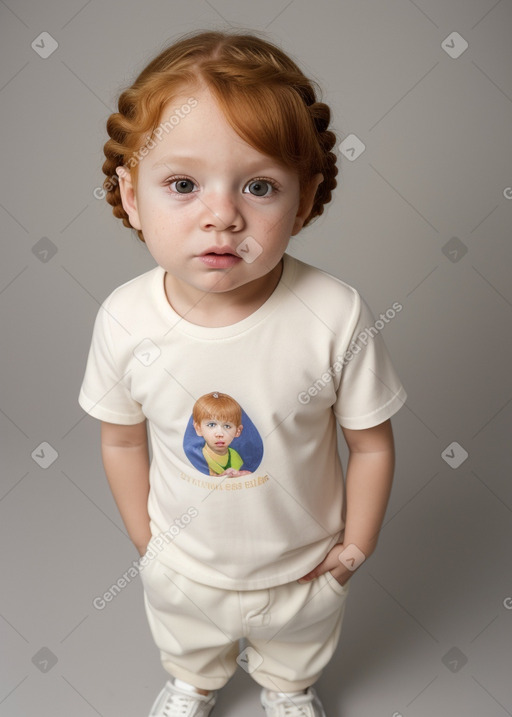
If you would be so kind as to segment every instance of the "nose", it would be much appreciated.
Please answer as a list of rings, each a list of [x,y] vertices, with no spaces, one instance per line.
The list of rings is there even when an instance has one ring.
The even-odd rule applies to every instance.
[[[244,225],[244,221],[237,203],[235,199],[228,190],[220,190],[215,192],[211,192],[202,199],[201,228],[208,231],[217,231],[221,232],[230,231],[240,231]]]

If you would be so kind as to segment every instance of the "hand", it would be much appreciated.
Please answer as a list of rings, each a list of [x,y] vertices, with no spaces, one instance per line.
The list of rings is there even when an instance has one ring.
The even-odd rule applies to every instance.
[[[356,569],[350,569],[340,562],[339,557],[344,551],[346,546],[343,544],[337,544],[329,551],[324,560],[311,571],[298,580],[299,583],[306,582],[318,577],[330,570],[332,575],[341,586],[345,585],[352,576]],[[363,562],[361,561],[357,567]]]
[[[245,470],[238,470],[231,468],[227,468],[223,473],[219,474],[220,476],[237,477],[247,475],[251,473],[251,471]]]

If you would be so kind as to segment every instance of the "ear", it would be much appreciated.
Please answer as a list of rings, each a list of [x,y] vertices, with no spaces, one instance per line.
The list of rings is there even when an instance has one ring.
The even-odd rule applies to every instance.
[[[137,230],[141,230],[142,228],[138,211],[136,197],[131,174],[125,167],[121,166],[116,168],[116,172],[119,178],[119,186],[121,197],[123,207],[129,216],[130,224]]]
[[[300,202],[298,211],[296,216],[291,234],[291,236],[298,234],[303,227],[303,225],[310,213],[313,205],[317,189],[320,184],[324,179],[322,174],[318,172],[311,180],[307,188],[305,188]]]
[[[193,422],[193,426],[198,436],[202,436],[202,434],[201,427],[199,423]]]

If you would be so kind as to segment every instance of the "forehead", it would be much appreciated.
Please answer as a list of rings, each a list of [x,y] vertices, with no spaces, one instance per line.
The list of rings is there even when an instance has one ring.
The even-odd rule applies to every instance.
[[[245,172],[262,171],[265,167],[281,173],[284,179],[288,178],[289,170],[273,158],[261,153],[240,137],[227,120],[212,92],[206,87],[192,87],[181,92],[171,101],[164,106],[158,124],[153,133],[154,144],[141,162],[141,167],[150,177],[180,168],[184,163],[193,170],[197,169],[234,170],[239,169]]]
[[[223,419],[215,417],[210,417],[202,420],[201,422],[205,424],[213,423],[220,424],[231,424],[232,422],[227,419]]]
[[[155,133],[161,136],[151,153],[155,159],[167,151],[178,150],[194,154],[201,148],[214,147],[219,142],[249,147],[252,152],[257,152],[243,141],[230,125],[213,95],[207,88],[198,90],[191,87],[190,91],[182,93],[164,106],[159,121],[160,133]]]

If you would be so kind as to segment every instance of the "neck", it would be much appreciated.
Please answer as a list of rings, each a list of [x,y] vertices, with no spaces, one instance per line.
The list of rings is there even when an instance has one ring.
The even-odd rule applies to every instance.
[[[268,274],[230,291],[217,293],[211,292],[201,292],[178,280],[166,271],[164,282],[167,299],[175,311],[189,322],[198,325],[212,328],[226,326],[239,322],[251,314],[263,305],[273,292],[278,284],[282,273],[283,259]]]

